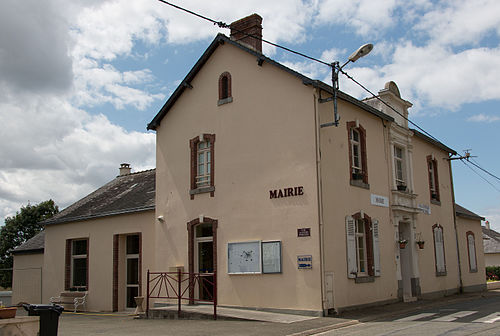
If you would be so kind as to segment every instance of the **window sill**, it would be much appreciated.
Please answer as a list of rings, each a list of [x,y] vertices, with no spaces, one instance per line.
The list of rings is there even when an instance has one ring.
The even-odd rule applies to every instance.
[[[435,205],[441,206],[441,202],[437,200],[433,199],[431,199],[430,202]]]
[[[219,99],[217,104],[218,106],[223,105],[229,103],[230,103],[234,100],[233,99],[232,97],[230,97],[223,99]]]
[[[445,271],[441,272],[436,272],[436,276],[446,276],[447,274],[447,272]]]
[[[362,276],[354,278],[356,284],[357,283],[371,283],[375,281],[375,277],[373,276]]]
[[[190,195],[194,195],[199,194],[211,192],[215,191],[215,187],[214,186],[211,186],[207,187],[202,187],[195,189],[190,190],[189,193]]]
[[[365,183],[361,180],[355,180],[351,179],[350,181],[350,185],[352,186],[359,187],[365,189],[370,189],[370,185],[366,183]]]
[[[471,270],[468,272],[473,273],[478,273],[478,271],[476,268],[475,270]]]

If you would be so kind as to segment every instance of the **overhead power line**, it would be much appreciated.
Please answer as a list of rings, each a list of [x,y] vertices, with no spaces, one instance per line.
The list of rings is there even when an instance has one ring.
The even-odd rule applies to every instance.
[[[494,178],[500,181],[500,178],[493,174],[488,171],[480,166],[472,160],[468,160],[469,164],[470,163],[484,172]]]
[[[493,188],[497,191],[500,192],[500,189],[499,189],[484,177],[478,173],[475,169],[468,165],[466,162],[469,162],[470,164],[470,161],[464,160],[460,160],[464,165],[470,169],[477,175],[487,183]]]

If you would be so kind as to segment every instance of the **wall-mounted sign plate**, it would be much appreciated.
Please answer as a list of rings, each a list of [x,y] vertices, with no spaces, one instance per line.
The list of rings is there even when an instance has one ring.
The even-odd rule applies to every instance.
[[[311,233],[310,232],[311,229],[309,228],[298,228],[297,231],[297,237],[309,237]]]
[[[297,257],[298,269],[312,269],[312,255],[300,255],[298,256]]]

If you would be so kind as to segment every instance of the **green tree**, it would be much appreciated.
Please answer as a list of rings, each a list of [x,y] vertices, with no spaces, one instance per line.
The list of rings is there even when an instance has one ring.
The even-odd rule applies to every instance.
[[[13,266],[13,259],[11,254],[11,250],[25,242],[34,236],[42,230],[44,226],[39,223],[51,217],[59,211],[57,206],[52,199],[35,205],[28,204],[28,205],[21,207],[20,211],[16,212],[15,216],[5,218],[5,225],[0,228],[0,269],[11,269]],[[3,270],[0,274],[0,286],[7,288],[11,287],[12,283],[12,272]]]

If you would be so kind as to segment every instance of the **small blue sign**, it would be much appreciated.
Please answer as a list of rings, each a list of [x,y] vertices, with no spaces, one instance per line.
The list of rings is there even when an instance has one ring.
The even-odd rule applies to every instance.
[[[298,269],[312,269],[312,255],[300,255],[298,256],[297,257]]]

